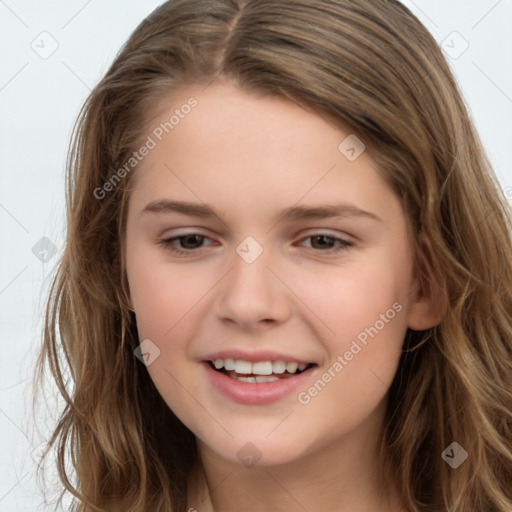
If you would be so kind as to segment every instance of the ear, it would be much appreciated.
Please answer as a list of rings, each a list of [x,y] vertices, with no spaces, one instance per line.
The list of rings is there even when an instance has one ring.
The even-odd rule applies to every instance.
[[[422,254],[420,261],[415,267],[415,272],[411,290],[411,298],[409,303],[408,318],[408,327],[413,330],[420,331],[428,329],[436,326],[440,323],[446,312],[448,305],[448,300],[445,291],[434,277],[436,275],[440,275],[433,272],[432,246],[427,236],[423,232],[420,236],[420,247]]]

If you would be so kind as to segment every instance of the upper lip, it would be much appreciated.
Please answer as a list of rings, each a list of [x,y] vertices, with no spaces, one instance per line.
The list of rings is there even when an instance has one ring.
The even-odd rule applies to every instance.
[[[242,360],[250,362],[275,361],[296,362],[299,364],[303,363],[308,364],[313,362],[310,360],[303,359],[281,353],[271,350],[262,350],[251,352],[239,349],[229,349],[209,354],[206,358],[207,361],[214,361],[218,359],[227,360],[225,359]]]

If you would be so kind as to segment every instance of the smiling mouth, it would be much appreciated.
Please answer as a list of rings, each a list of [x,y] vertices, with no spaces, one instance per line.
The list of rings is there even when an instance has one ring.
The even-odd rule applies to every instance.
[[[246,361],[220,360],[208,361],[208,363],[213,370],[237,381],[251,383],[265,383],[292,378],[304,372],[317,365],[314,363],[305,364],[287,363],[283,361],[251,363]]]

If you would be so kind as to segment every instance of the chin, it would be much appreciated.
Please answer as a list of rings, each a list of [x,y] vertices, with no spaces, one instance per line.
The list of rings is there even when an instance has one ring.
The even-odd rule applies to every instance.
[[[216,455],[230,463],[249,468],[262,467],[272,467],[284,465],[294,462],[307,455],[307,450],[304,449],[304,442],[298,439],[288,436],[280,436],[276,433],[271,434],[271,437],[275,435],[274,439],[266,438],[266,434],[259,432],[254,432],[254,435],[247,433],[247,435],[239,436],[227,442],[217,444],[212,440],[201,443],[207,445],[207,450],[215,452]]]

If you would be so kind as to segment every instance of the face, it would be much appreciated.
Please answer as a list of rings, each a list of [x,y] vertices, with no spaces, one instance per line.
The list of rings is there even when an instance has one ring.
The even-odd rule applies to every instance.
[[[127,275],[139,334],[147,359],[147,370],[164,400],[204,446],[223,459],[239,464],[258,459],[259,464],[283,464],[314,453],[381,421],[388,387],[396,372],[405,333],[415,311],[413,264],[404,213],[396,196],[381,177],[372,158],[353,137],[313,111],[307,111],[284,98],[255,96],[227,83],[216,83],[203,90],[198,87],[179,91],[158,107],[144,134],[154,141],[135,171],[126,229]],[[175,114],[174,124],[167,134],[161,124]]]

